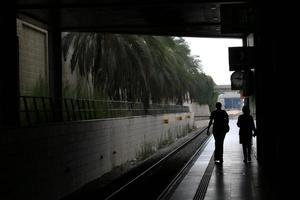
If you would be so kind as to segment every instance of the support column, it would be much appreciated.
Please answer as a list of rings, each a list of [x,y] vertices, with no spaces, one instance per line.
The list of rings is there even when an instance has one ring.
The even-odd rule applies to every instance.
[[[19,125],[19,74],[18,51],[18,42],[16,26],[16,11],[14,3],[6,2],[6,6],[3,6],[0,10],[0,24],[1,28],[0,35],[0,63],[1,68],[0,79],[0,127],[15,127]]]
[[[242,43],[243,47],[247,47],[247,35],[245,34],[242,38]],[[245,97],[244,100],[244,104],[245,106],[249,106],[249,97]],[[244,69],[244,75],[246,73]],[[244,89],[245,85],[244,87],[243,85],[243,91]]]
[[[53,96],[54,102],[53,101],[54,105],[55,112],[54,120],[57,121],[61,121],[62,119],[62,100],[61,102],[62,96],[62,62],[61,35],[61,28],[60,23],[61,25],[60,11],[56,9],[52,9],[51,11],[50,9],[50,18],[51,20],[49,26],[49,51],[50,85],[50,94],[52,98]]]

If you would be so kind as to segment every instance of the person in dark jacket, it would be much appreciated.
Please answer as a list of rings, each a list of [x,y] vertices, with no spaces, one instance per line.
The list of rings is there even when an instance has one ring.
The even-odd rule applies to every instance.
[[[256,130],[253,118],[250,114],[250,110],[248,106],[243,106],[243,109],[242,107],[243,114],[238,117],[237,126],[240,128],[239,133],[239,141],[243,148],[244,161],[245,163],[249,161],[251,161],[251,156],[252,140],[252,136],[255,136],[256,134]]]
[[[218,162],[223,163],[223,145],[226,133],[229,131],[229,124],[228,126],[229,121],[229,117],[226,111],[221,109],[222,108],[222,104],[219,102],[217,102],[216,105],[216,110],[215,110],[211,112],[209,124],[207,130],[207,134],[209,134],[209,130],[212,124],[213,124],[213,134],[215,141],[215,151],[214,156],[215,162]]]

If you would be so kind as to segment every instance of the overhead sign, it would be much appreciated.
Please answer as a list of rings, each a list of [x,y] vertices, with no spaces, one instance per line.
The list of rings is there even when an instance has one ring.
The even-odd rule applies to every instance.
[[[254,47],[230,47],[228,48],[229,62],[229,70],[232,71],[240,70],[253,69],[254,67]]]

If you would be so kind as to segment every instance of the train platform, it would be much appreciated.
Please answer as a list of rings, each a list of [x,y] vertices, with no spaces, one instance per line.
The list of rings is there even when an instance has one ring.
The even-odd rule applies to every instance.
[[[238,128],[236,125],[237,120],[230,120],[230,130],[225,137],[224,146],[224,164],[215,163],[213,158],[214,148],[214,140],[212,136],[204,149],[181,181],[172,190],[171,194],[168,199],[175,200],[245,200],[258,200],[275,199],[274,194],[266,183],[256,158],[256,153],[255,151],[256,147],[255,138],[253,138],[252,162],[244,163],[243,160],[242,144],[239,144]]]

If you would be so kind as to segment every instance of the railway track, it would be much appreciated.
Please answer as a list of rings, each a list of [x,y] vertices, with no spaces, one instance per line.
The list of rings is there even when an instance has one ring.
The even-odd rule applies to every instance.
[[[137,199],[150,200],[159,200],[166,199],[172,190],[177,185],[187,172],[188,170],[206,145],[210,137],[205,132],[206,128],[197,130],[193,133],[193,136],[164,156],[154,162],[148,163],[140,166],[135,169],[130,171],[122,176],[120,178],[104,187],[86,190],[82,190],[62,200],[83,200],[81,199],[90,200],[111,200],[128,199],[133,200]]]
[[[104,198],[106,200],[129,199],[147,199],[151,200],[160,199],[165,199],[172,190],[183,177],[199,154],[205,145],[209,137],[205,133],[206,127],[205,129],[199,130],[197,134],[190,139],[185,142],[148,168],[125,184]]]

